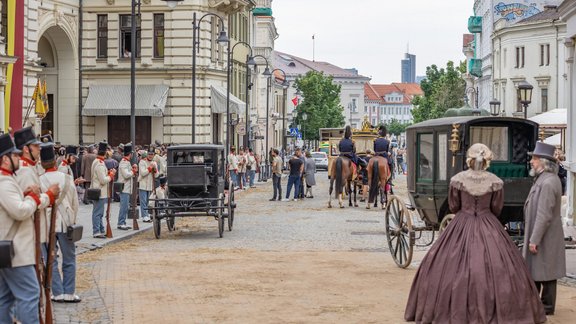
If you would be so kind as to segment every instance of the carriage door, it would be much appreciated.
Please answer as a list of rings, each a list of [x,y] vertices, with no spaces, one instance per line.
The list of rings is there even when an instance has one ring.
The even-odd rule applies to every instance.
[[[423,216],[431,222],[436,222],[438,218],[437,216],[434,189],[434,168],[435,164],[434,153],[435,149],[433,133],[420,133],[417,138],[416,181],[416,194],[414,199],[418,209],[424,214]]]
[[[436,168],[434,186],[434,192],[435,208],[439,222],[441,221],[448,209],[447,203],[448,191],[449,187],[448,183],[449,179],[448,174],[448,170],[451,169],[451,158],[449,161],[449,152],[451,154],[448,149],[448,133],[437,133],[437,143],[436,147],[437,151]]]

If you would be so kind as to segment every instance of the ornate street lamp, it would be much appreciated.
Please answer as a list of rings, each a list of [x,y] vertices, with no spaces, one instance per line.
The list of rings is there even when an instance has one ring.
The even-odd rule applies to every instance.
[[[136,17],[140,15],[141,0],[131,0],[131,44],[130,67],[130,139],[134,149],[136,146],[135,103],[135,88],[136,84],[135,75],[136,69],[135,65],[138,52],[136,36],[137,30],[137,26]],[[129,214],[133,220],[133,230],[139,230],[137,219],[137,182],[133,180],[132,194],[131,199],[130,213]],[[173,9],[181,0],[165,1],[169,8]],[[133,164],[137,164],[137,154],[133,154],[131,162]],[[138,8],[138,13],[136,12],[136,8]]]
[[[302,137],[304,145],[303,145],[305,149],[306,147],[305,130],[305,123],[308,117],[309,116],[305,113],[307,112],[303,112],[301,116],[304,123],[302,125]]]
[[[520,102],[522,105],[524,109],[524,116],[526,120],[527,118],[527,111],[528,107],[531,102],[532,93],[533,87],[531,84],[526,81],[521,81],[518,85],[518,94]]]
[[[268,159],[269,155],[268,151],[269,149],[268,145],[269,137],[269,118],[270,120],[269,111],[269,99],[271,88],[271,82],[270,77],[272,73],[269,68],[269,63],[265,56],[259,55],[254,55],[254,59],[258,57],[263,59],[266,63],[266,67],[262,74],[263,76],[267,77],[266,102],[266,119],[265,150],[265,157],[266,175],[263,180],[266,182],[269,175],[268,171],[269,165],[269,161]]]
[[[500,115],[500,110],[501,102],[496,99],[493,99],[493,100],[489,102],[490,106],[491,115],[493,116],[497,116]]]

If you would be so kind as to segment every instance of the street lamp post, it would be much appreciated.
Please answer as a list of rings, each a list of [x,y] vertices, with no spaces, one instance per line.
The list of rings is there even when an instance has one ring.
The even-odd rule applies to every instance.
[[[531,102],[531,101],[533,86],[529,83],[525,81],[521,81],[518,85],[519,97],[520,102],[522,105],[524,109],[524,118],[527,119],[527,111],[528,107]]]
[[[302,115],[302,121],[303,119],[302,128],[302,136],[304,149],[306,149],[305,128],[305,124],[308,116],[307,116],[306,112],[303,112]]]
[[[252,49],[250,45],[246,42],[240,41],[235,44],[231,47],[228,41],[227,56],[227,89],[226,112],[226,140],[225,149],[226,159],[228,158],[230,147],[230,141],[231,137],[230,134],[232,123],[230,119],[230,86],[231,82],[230,80],[231,76],[232,60],[232,55],[234,50],[237,46],[241,44],[245,46],[249,49],[249,56],[247,57],[246,66],[255,66],[256,64],[252,56]],[[246,107],[247,112],[249,107]]]
[[[219,36],[217,42],[222,45],[229,42],[229,40],[224,29],[224,20],[218,15],[212,13],[208,13],[204,14],[201,18],[197,20],[196,12],[194,12],[192,21],[193,25],[193,31],[192,54],[192,114],[192,134],[191,132],[192,140],[191,144],[195,144],[196,122],[195,123],[196,115],[196,55],[197,51],[199,52],[200,24],[205,17],[209,16],[213,16],[218,18],[221,24],[221,28]]]
[[[131,46],[130,65],[130,140],[134,148],[136,147],[135,112],[135,89],[136,57],[138,53],[136,34],[137,32],[137,25],[136,20],[140,15],[141,0],[131,0],[131,29],[130,42]],[[133,220],[133,230],[139,230],[137,219],[137,182],[133,180],[131,203],[129,214]],[[168,7],[172,9],[182,0],[162,0],[165,1]],[[132,156],[131,164],[137,164],[137,154],[134,152]],[[138,13],[136,12],[136,8],[138,8]]]
[[[266,66],[264,72],[261,74],[267,77],[266,98],[266,119],[265,150],[265,176],[263,180],[266,182],[269,176],[269,142],[269,98],[270,94],[271,82],[270,77],[272,74],[269,68],[269,63],[265,56],[259,55],[254,55],[254,59],[258,57],[264,59]]]

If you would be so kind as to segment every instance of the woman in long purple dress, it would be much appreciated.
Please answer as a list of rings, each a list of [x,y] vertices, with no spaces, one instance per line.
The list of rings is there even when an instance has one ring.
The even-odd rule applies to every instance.
[[[492,152],[483,144],[473,144],[467,152],[468,170],[456,174],[451,180],[448,200],[450,209],[456,216],[423,259],[414,279],[405,312],[405,320],[420,323],[542,323],[546,321],[544,309],[520,252],[516,247],[497,218],[503,207],[503,181],[493,174],[486,171],[492,158]]]

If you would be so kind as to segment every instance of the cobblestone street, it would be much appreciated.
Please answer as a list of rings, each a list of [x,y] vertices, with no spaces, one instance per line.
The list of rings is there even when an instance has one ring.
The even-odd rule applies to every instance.
[[[379,209],[365,210],[363,203],[360,208],[327,209],[328,182],[324,171],[316,174],[319,185],[315,187],[315,198],[296,202],[271,202],[271,182],[260,184],[256,188],[236,194],[238,207],[233,232],[226,231],[222,239],[218,238],[217,223],[213,218],[177,218],[175,232],[168,233],[163,223],[161,240],[156,240],[151,230],[141,233],[128,240],[79,255],[78,289],[84,302],[74,305],[56,305],[58,323],[198,323],[224,322],[235,323],[323,322],[402,323],[404,308],[413,275],[425,251],[417,251],[411,266],[405,270],[397,268],[387,250],[384,232],[384,213]],[[549,318],[549,323],[568,323],[575,318],[576,289],[560,285],[556,315]],[[404,197],[405,179],[397,180],[396,193]]]

